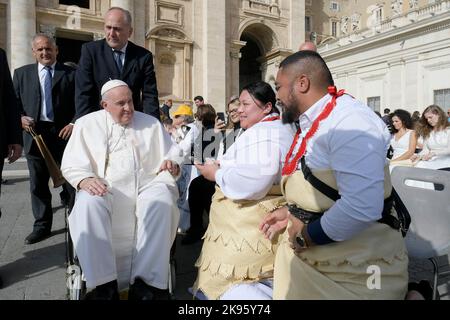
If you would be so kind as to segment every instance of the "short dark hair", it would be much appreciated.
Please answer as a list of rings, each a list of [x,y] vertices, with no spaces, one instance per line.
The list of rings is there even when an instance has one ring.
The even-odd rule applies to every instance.
[[[413,128],[413,124],[410,112],[407,111],[402,109],[397,109],[390,115],[391,121],[394,116],[395,116],[399,118],[402,123],[403,126],[408,129],[412,129]],[[394,129],[395,133],[397,130]]]
[[[215,122],[216,114],[216,112],[214,108],[211,104],[204,104],[200,106],[199,105],[197,112],[196,111],[196,116],[199,121],[201,121],[203,126],[206,127],[214,126]]]
[[[271,113],[279,113],[279,111],[276,107],[276,95],[272,87],[267,83],[263,81],[259,81],[250,84],[244,87],[240,92],[247,91],[254,100],[257,100],[265,105],[270,102],[272,104],[272,108]]]
[[[194,102],[196,100],[204,101],[204,98],[201,96],[197,96],[194,98]]]
[[[334,81],[331,73],[328,67],[322,57],[317,52],[309,50],[301,50],[289,56],[282,61],[279,68],[284,69],[288,67],[295,66],[298,68],[298,72],[307,74],[310,78],[316,80],[319,85],[330,86],[334,86]]]
[[[385,108],[384,110],[384,114],[389,114],[390,113],[390,109],[389,108]]]

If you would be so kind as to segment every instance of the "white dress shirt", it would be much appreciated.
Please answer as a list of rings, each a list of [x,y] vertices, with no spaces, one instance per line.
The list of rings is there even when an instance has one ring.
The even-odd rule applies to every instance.
[[[40,84],[41,96],[41,102],[40,121],[53,122],[53,120],[49,119],[47,116],[47,111],[48,109],[46,105],[45,81],[45,78],[47,74],[46,66],[43,65],[39,63],[38,66],[38,72]],[[52,71],[51,69],[52,78],[54,77],[55,69],[56,62],[51,65]],[[49,106],[49,108],[53,108],[53,106]]]
[[[384,167],[386,163],[386,156],[390,141],[390,134],[385,124],[369,107],[347,95],[345,95],[337,99],[337,105],[326,120],[322,121],[316,133],[308,142],[306,156],[306,164],[312,169],[331,169],[334,173],[341,198],[326,213],[320,220],[321,226],[328,237],[335,241],[342,241],[352,237],[381,218],[384,201]],[[322,111],[332,97],[327,94],[299,117],[299,123],[304,135],[308,132],[313,122]],[[301,138],[296,148],[300,146]]]
[[[280,119],[275,121],[259,122],[248,129],[237,138],[235,142],[226,152],[221,159],[220,164],[220,168],[216,173],[215,178],[217,183],[226,197],[235,200],[255,200],[262,199],[274,184],[279,184],[281,177],[281,169],[293,138],[294,132],[290,125],[283,125]],[[274,114],[266,117],[267,118],[274,116]]]
[[[126,65],[125,64],[126,50],[127,50],[128,42],[127,43],[122,49],[119,50],[113,49],[112,50],[114,54],[114,51],[119,51],[123,53],[120,57],[121,58],[122,66]]]

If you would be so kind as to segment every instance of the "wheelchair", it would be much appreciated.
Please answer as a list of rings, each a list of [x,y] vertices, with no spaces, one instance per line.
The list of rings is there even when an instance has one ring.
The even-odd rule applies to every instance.
[[[69,300],[83,300],[87,292],[86,281],[80,264],[71,238],[68,220],[71,210],[74,204],[74,198],[69,203],[65,208],[65,226],[66,232],[65,237],[66,259],[66,276],[67,298]],[[169,276],[168,287],[171,301],[175,299],[174,295],[176,283],[176,263],[175,259],[176,243],[176,238],[171,248],[169,266]],[[120,300],[128,300],[128,290],[120,293]]]

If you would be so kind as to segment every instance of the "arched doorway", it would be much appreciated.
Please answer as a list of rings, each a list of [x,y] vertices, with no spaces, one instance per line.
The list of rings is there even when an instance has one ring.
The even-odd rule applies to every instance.
[[[245,86],[253,82],[262,80],[261,65],[259,61],[262,55],[262,53],[256,42],[250,37],[246,35],[243,35],[240,40],[246,42],[246,44],[241,50],[241,58],[239,62],[239,91]]]
[[[252,82],[263,80],[266,80],[267,74],[268,53],[279,47],[276,35],[270,27],[260,22],[251,22],[247,21],[242,27],[240,37],[240,43],[246,44],[240,49],[239,72],[239,89]]]

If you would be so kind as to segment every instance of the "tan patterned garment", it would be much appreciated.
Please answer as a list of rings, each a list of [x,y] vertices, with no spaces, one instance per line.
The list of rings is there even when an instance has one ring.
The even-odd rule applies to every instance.
[[[198,276],[194,286],[194,291],[200,290],[210,299],[217,299],[232,286],[239,283],[257,282],[263,279],[273,277],[274,262],[277,245],[277,239],[270,241],[264,238],[258,227],[264,216],[275,209],[285,204],[279,186],[274,186],[263,200],[252,201],[248,200],[234,201],[226,198],[218,187],[213,197],[210,212],[210,220],[208,228],[204,236],[204,242],[200,256],[196,263],[198,270]]]
[[[280,240],[275,263],[274,284],[274,299],[398,299],[404,299],[407,290],[408,276],[408,258],[405,245],[401,233],[382,223],[374,223],[371,227],[349,240],[308,248],[297,257],[289,246],[287,232],[283,234]],[[322,194],[305,180],[301,171],[298,171],[291,176],[285,177],[282,182],[282,190],[288,203],[295,204],[303,209],[315,212],[323,212],[332,206],[334,202]],[[315,176],[333,188],[337,189],[336,183],[331,170],[313,172]],[[391,184],[387,166],[385,172],[385,198],[390,194]],[[375,278],[380,270],[379,284]]]

